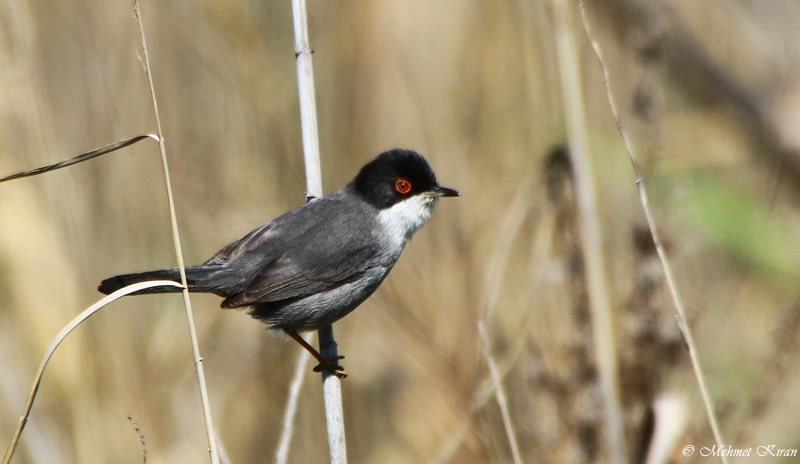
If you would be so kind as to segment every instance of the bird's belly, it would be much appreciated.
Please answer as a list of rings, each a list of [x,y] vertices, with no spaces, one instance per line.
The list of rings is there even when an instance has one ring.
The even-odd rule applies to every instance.
[[[372,294],[378,287],[388,272],[385,268],[377,272],[367,272],[358,280],[344,284],[330,290],[317,293],[301,299],[277,305],[273,303],[255,306],[250,314],[260,319],[266,319],[269,328],[280,330],[293,330],[299,332],[314,330],[335,322],[351,312]]]

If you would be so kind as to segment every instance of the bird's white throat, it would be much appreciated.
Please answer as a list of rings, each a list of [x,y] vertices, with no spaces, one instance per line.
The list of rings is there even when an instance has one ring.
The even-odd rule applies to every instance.
[[[430,217],[434,206],[434,198],[423,195],[415,195],[388,208],[381,210],[378,215],[378,220],[384,229],[384,233],[396,246],[403,247],[411,237]]]

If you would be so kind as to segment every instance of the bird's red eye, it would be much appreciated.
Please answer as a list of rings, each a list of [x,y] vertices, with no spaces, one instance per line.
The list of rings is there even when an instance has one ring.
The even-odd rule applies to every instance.
[[[395,182],[395,190],[401,194],[407,194],[411,191],[412,187],[411,182],[405,179],[401,178]]]

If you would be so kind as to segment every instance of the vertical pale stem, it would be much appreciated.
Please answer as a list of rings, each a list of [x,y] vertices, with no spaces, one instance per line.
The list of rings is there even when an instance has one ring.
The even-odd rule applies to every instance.
[[[306,196],[308,201],[322,196],[321,173],[319,158],[319,149],[312,61],[312,51],[309,45],[307,18],[305,0],[292,0],[295,37],[295,45],[303,145],[306,170],[307,189]],[[322,375],[330,455],[331,463],[342,464],[347,462],[341,387],[340,378],[324,369]],[[321,354],[328,359],[338,359],[337,347],[331,325],[319,329],[319,344]]]
[[[567,0],[555,0],[556,35],[558,58],[570,156],[572,161],[586,279],[588,290],[594,348],[596,355],[605,410],[605,437],[609,455],[609,462],[619,464],[626,462],[623,416],[618,387],[618,366],[606,272],[601,224],[598,208],[596,191],[592,172],[585,116],[579,58],[572,32],[571,3]]]
[[[324,398],[329,446],[331,464],[347,464],[347,459],[341,385],[341,379],[329,370],[322,370]],[[329,325],[318,330],[321,354],[328,359],[338,359],[337,346],[333,336],[333,326]]]
[[[294,24],[295,53],[296,58],[302,137],[307,186],[307,199],[318,198],[322,196],[322,188],[319,145],[316,112],[315,94],[313,74],[312,53],[309,44],[306,9],[305,0],[292,0]]]

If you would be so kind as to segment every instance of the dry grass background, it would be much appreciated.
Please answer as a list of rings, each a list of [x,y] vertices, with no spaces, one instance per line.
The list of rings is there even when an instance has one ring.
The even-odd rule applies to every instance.
[[[348,448],[351,462],[508,462],[512,457],[496,401],[485,396],[490,382],[477,327],[483,319],[508,399],[511,418],[524,462],[563,463],[606,462],[572,185],[563,147],[565,135],[549,0],[343,2],[308,0],[315,64],[325,192],[336,190],[379,151],[396,146],[414,148],[427,156],[442,184],[462,191],[461,199],[442,201],[377,294],[335,328],[350,376],[343,382]],[[588,3],[590,18],[610,63],[613,87],[642,159],[655,208],[690,316],[726,442],[738,448],[770,444],[800,448],[800,364],[796,361],[800,311],[800,214],[800,6],[792,1],[594,0]],[[142,4],[187,264],[200,262],[233,239],[302,202],[304,188],[290,2],[204,1]],[[100,159],[42,176],[0,184],[0,443],[9,440],[42,353],[59,328],[100,297],[94,290],[100,279],[118,273],[175,265],[157,146],[147,141]],[[15,462],[141,462],[140,441],[125,414],[133,415],[146,439],[149,462],[207,462],[206,441],[180,296],[131,297],[94,316],[61,346],[47,372]],[[130,1],[0,1],[0,175],[50,163],[154,128]],[[630,457],[640,463],[654,399],[671,396],[685,400],[689,422],[678,441],[673,463],[702,461],[679,455],[683,445],[710,446],[713,442],[637,198],[633,174],[609,111],[601,71],[578,24],[585,88],[618,340]],[[272,462],[298,346],[268,335],[261,325],[241,313],[220,310],[215,296],[193,297],[216,428],[232,462]],[[325,462],[327,451],[319,378],[310,376],[302,390],[290,462]]]

